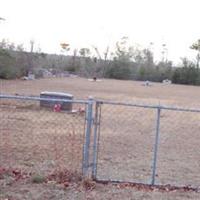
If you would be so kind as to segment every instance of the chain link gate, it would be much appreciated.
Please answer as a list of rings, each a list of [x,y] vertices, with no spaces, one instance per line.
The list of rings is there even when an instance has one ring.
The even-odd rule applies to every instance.
[[[94,133],[93,150],[93,162],[92,175],[93,179],[103,181],[124,182],[145,183],[150,184],[154,184],[155,172],[156,164],[156,158],[153,162],[154,168],[153,168],[148,164],[152,162],[146,162],[141,168],[140,164],[133,166],[137,156],[137,160],[140,160],[140,155],[138,151],[136,154],[132,153],[136,147],[132,148],[134,145],[134,137],[137,137],[137,135],[131,137],[131,133],[138,122],[138,118],[140,114],[140,112],[138,116],[138,111],[141,111],[143,109],[136,106],[119,104],[112,103],[104,101],[96,101],[95,111],[94,126]],[[153,149],[154,143],[158,141],[158,136],[155,141],[154,127],[155,123],[153,123],[154,118],[156,119],[156,114],[153,109],[149,109],[147,113],[145,113],[145,119],[148,114],[150,114],[152,119],[150,125],[151,127],[147,126],[141,130],[139,130],[141,124],[136,127],[139,132],[145,134],[146,131],[151,132],[151,142],[147,146],[146,152],[148,152],[148,156],[143,154],[149,161],[156,157],[156,154],[152,154],[158,151]],[[149,180],[140,178],[140,172],[144,174],[145,178],[149,175],[150,176]],[[135,170],[137,174],[131,173]],[[151,181],[148,181],[152,178],[150,177],[154,177]]]
[[[91,134],[91,139],[90,150],[92,154],[90,161],[92,177],[94,180],[106,182],[124,182],[154,185],[170,185],[180,187],[191,186],[195,188],[200,187],[200,175],[197,173],[200,168],[200,161],[197,150],[200,143],[200,137],[199,133],[200,127],[200,109],[172,107],[157,105],[159,106],[106,101],[96,100],[94,103],[93,128]]]

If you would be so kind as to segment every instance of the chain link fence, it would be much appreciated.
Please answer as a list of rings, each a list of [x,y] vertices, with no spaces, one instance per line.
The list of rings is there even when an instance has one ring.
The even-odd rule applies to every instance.
[[[59,102],[72,103],[72,111],[55,110],[54,108],[47,108],[41,107],[40,101],[47,101],[46,98],[18,96],[0,95],[0,167],[19,168],[32,173],[45,175],[50,173],[55,170],[60,170],[67,169],[86,176],[92,175],[93,179],[111,181],[140,183],[154,185],[169,185],[184,186],[189,185],[195,187],[199,187],[200,183],[200,156],[199,152],[200,138],[199,129],[200,131],[200,110],[172,107],[136,104],[117,102],[94,100],[59,100]],[[55,102],[59,99],[48,99],[50,101]]]
[[[200,187],[200,173],[199,175],[200,167],[200,154],[199,150],[200,144],[200,114],[199,110],[195,109],[191,110],[178,110],[162,109],[160,119],[160,136],[158,152],[157,175],[156,179],[158,184],[167,184],[183,186],[187,185],[196,187]]]
[[[40,102],[45,100],[44,99],[33,97],[7,96],[1,95],[0,102],[0,163],[1,167],[22,169],[32,173],[45,175],[50,173],[55,170],[62,170],[66,169],[82,174],[82,159],[86,119],[85,112],[87,105],[87,101],[66,101],[69,103],[73,104],[73,111],[62,111],[57,112],[54,108],[49,108],[41,107]],[[59,101],[62,103],[63,100]]]

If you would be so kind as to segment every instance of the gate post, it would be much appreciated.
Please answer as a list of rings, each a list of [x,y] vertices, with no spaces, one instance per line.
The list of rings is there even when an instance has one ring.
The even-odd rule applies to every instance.
[[[160,126],[160,117],[161,109],[159,106],[157,109],[157,114],[156,129],[156,134],[155,138],[154,151],[153,162],[152,177],[151,184],[154,185],[155,183],[156,170],[157,164],[157,158],[158,148],[159,142]]]
[[[97,164],[98,154],[99,138],[100,124],[101,114],[101,110],[99,111],[100,106],[100,102],[97,101],[96,103],[95,112],[94,129],[94,133],[93,150],[93,156],[92,173],[92,178],[95,179],[96,179],[97,169]]]
[[[93,118],[93,98],[91,97],[89,97],[89,100],[87,104],[86,115],[86,122],[85,139],[83,149],[83,155],[82,170],[83,176],[86,177],[88,176],[89,162],[89,156],[90,140],[91,132],[92,128]]]

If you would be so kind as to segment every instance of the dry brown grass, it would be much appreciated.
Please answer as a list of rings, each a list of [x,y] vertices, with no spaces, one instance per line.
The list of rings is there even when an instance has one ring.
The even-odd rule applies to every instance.
[[[2,166],[8,166],[24,169],[40,175],[47,174],[55,169],[61,171],[65,168],[80,172],[81,168],[82,148],[84,132],[84,115],[74,115],[63,113],[57,113],[46,110],[40,110],[38,105],[32,102],[28,103],[15,103],[1,100],[0,115],[0,152],[1,150],[0,162]],[[153,146],[155,135],[156,110],[118,106],[102,105],[102,113],[100,147],[98,169],[98,177],[150,183],[152,167]],[[200,98],[199,87],[176,85],[166,85],[155,83],[150,87],[144,87],[141,82],[112,80],[104,80],[101,82],[90,82],[82,78],[56,78],[52,79],[44,79],[32,81],[0,81],[0,93],[27,95],[39,95],[41,91],[54,91],[67,92],[73,94],[76,99],[87,99],[90,95],[96,98],[120,101],[137,102],[139,103],[176,105],[186,107],[198,107]],[[200,127],[199,122],[200,118],[200,114],[192,113],[185,113],[169,111],[161,111],[161,132],[160,139],[158,167],[156,179],[158,184],[192,185],[198,188],[200,181],[199,169],[200,171],[199,146],[200,137],[199,133]],[[172,198],[168,198],[166,194],[158,193],[144,193],[136,191],[136,196],[140,199],[189,199],[196,198],[196,194],[185,194],[177,193],[172,195]],[[119,193],[116,189],[111,186],[106,186],[114,196],[113,200],[117,198],[132,199],[128,194],[133,195],[133,190],[126,189]],[[84,196],[81,191],[77,197],[72,197],[72,199],[94,199],[93,194]],[[97,199],[108,189],[95,187]],[[106,200],[113,197],[104,194]]]
[[[158,83],[153,83],[151,87],[142,86],[142,82],[136,81],[130,81],[110,80],[106,79],[101,82],[91,82],[86,79],[80,78],[54,78],[50,79],[43,79],[32,81],[23,81],[19,80],[7,81],[0,80],[0,92],[4,93],[13,94],[39,95],[41,91],[59,91],[72,93],[76,98],[87,98],[91,95],[97,98],[116,100],[133,101],[143,101],[149,103],[156,103],[160,102],[174,105],[175,104],[190,106],[193,105],[199,105],[200,95],[198,86],[170,85],[165,85]]]

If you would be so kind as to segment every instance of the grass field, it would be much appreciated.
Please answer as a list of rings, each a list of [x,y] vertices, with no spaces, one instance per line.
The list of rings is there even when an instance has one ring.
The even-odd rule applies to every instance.
[[[159,102],[174,105],[178,104],[179,105],[192,106],[199,105],[200,95],[198,86],[171,85],[165,85],[158,83],[153,83],[151,87],[146,87],[142,86],[142,82],[132,81],[108,80],[104,80],[101,82],[91,82],[86,79],[80,78],[55,78],[51,79],[43,79],[32,81],[21,81],[17,80],[9,81],[0,81],[0,92],[4,93],[13,94],[39,95],[41,91],[57,91],[68,92],[73,94],[75,98],[87,98],[91,95],[95,98],[115,100],[134,101],[152,103],[157,103]]]
[[[15,183],[10,176],[3,176],[0,180],[1,187],[0,192],[0,199],[6,199],[10,194],[10,199],[133,199],[196,199],[200,198],[199,193],[178,191],[169,192],[138,190],[134,188],[121,188],[111,185],[104,186],[96,183],[96,188],[91,191],[86,191],[79,185],[74,186],[75,183],[64,189],[61,185],[47,182],[36,185],[29,180],[33,175],[48,176],[54,169],[61,170],[65,167],[74,171],[81,172],[82,147],[84,134],[85,118],[84,114],[76,114],[58,113],[39,108],[39,104],[32,102],[6,101],[1,99],[0,114],[0,149],[1,153],[0,160],[0,167],[7,167],[21,169],[32,174],[26,178]],[[104,179],[116,179],[149,183],[151,178],[152,168],[153,146],[155,138],[156,110],[120,106],[102,105],[101,133],[99,150],[98,177]],[[155,83],[148,87],[143,86],[141,82],[132,81],[104,80],[100,82],[92,82],[82,78],[55,78],[30,81],[15,80],[11,81],[0,81],[0,92],[6,94],[29,95],[39,95],[41,91],[52,91],[72,93],[76,99],[87,99],[90,95],[98,99],[149,104],[160,104],[187,107],[199,107],[200,94],[199,87],[178,85],[166,85]],[[200,156],[199,151],[200,137],[199,133],[200,127],[200,114],[169,111],[161,111],[160,143],[159,150],[158,168],[156,178],[157,184],[188,185],[200,187]],[[75,105],[76,109],[84,105]],[[35,193],[39,196],[34,197]]]

